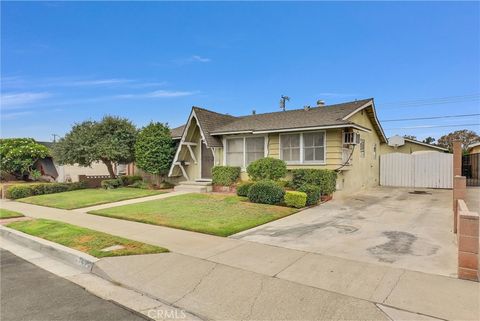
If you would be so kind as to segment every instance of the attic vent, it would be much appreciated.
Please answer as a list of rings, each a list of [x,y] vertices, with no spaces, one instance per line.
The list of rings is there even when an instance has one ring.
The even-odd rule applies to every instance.
[[[353,132],[343,132],[343,144],[350,145],[355,145],[360,143],[360,134]]]

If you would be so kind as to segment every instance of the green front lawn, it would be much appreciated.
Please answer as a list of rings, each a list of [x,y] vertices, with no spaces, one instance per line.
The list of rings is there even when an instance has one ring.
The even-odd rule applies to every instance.
[[[0,207],[0,219],[15,218],[19,217],[23,217],[24,215],[20,213],[17,212],[4,209],[1,209]]]
[[[250,203],[244,197],[209,194],[185,194],[168,198],[88,212],[92,214],[171,227],[221,236],[228,236],[239,232],[292,214],[298,211],[297,209],[261,204]]]
[[[103,204],[142,197],[165,193],[164,191],[142,189],[123,187],[125,188],[109,189],[85,189],[59,193],[40,195],[19,199],[18,201],[31,204],[66,209],[73,209]]]
[[[73,225],[51,220],[41,219],[9,223],[7,227],[38,237],[87,253],[98,258],[116,256],[144,254],[161,253],[169,251],[164,248],[126,239],[108,234]],[[120,245],[125,248],[106,252],[100,250],[115,245]]]

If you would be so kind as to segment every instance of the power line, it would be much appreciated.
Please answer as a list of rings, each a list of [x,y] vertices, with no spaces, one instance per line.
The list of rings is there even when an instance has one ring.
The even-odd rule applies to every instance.
[[[480,101],[480,94],[470,94],[468,95],[454,96],[434,98],[422,99],[411,100],[405,101],[392,102],[380,103],[378,105],[383,108],[385,107],[389,108],[398,107],[411,107],[426,106],[446,104],[465,102]]]
[[[408,129],[415,129],[434,128],[439,128],[446,127],[444,128],[457,127],[476,126],[480,126],[480,124],[476,123],[478,124],[462,124],[444,125],[431,125],[419,126],[405,127],[389,128],[384,130],[386,130]]]
[[[381,120],[381,122],[393,122],[400,121],[419,120],[439,119],[448,118],[457,118],[468,117],[479,116],[480,114],[480,113],[476,113],[477,114],[452,115],[436,116],[427,117],[409,118],[397,119],[393,119]]]

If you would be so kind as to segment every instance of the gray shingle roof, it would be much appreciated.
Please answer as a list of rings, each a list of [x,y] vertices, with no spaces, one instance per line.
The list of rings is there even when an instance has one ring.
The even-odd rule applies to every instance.
[[[186,125],[185,124],[178,127],[174,128],[170,130],[171,134],[171,137],[174,139],[180,139],[183,133],[184,129]]]
[[[237,117],[232,116],[218,113],[211,111],[198,107],[193,107],[193,109],[197,118],[201,128],[205,136],[206,142],[208,147],[223,147],[222,140],[218,137],[211,136],[211,134],[215,129],[215,128],[223,126],[237,119]]]
[[[334,125],[343,125],[354,124],[350,121],[341,119],[354,111],[358,108],[373,100],[371,99],[365,99],[352,102],[320,107],[313,107],[308,110],[300,109],[294,110],[252,115],[239,117],[223,125],[216,125],[211,133],[218,135],[222,133],[250,131],[264,131],[286,129],[327,126]]]

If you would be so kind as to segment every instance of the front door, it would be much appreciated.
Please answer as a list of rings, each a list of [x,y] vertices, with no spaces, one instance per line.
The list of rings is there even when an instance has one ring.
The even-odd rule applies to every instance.
[[[202,141],[201,146],[201,178],[204,179],[211,179],[212,175],[211,170],[212,172],[212,168],[214,165],[214,157],[211,149],[206,146]]]

